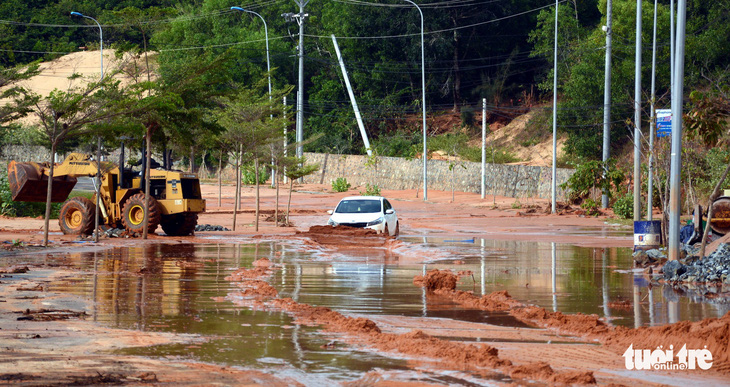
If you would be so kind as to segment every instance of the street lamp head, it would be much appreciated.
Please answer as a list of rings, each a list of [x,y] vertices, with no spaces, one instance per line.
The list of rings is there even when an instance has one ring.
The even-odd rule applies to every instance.
[[[73,16],[76,16],[85,17],[84,15],[78,12],[73,11],[69,13]]]
[[[234,6],[229,9],[234,10],[235,10],[243,12],[246,12],[246,10],[241,7],[237,6]]]

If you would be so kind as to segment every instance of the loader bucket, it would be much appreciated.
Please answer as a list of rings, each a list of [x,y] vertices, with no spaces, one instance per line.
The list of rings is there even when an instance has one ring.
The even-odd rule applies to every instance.
[[[730,197],[724,196],[715,200],[712,204],[712,218],[710,222],[711,227],[714,232],[720,235],[724,235],[730,233]]]
[[[46,202],[48,180],[48,176],[40,174],[35,166],[29,163],[19,163],[11,160],[8,167],[8,179],[13,201],[37,202]],[[76,183],[76,178],[65,176],[52,178],[52,191],[51,202],[61,202],[66,200]]]

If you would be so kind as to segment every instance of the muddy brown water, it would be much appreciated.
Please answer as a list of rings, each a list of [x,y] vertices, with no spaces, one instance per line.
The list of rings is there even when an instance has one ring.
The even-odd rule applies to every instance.
[[[434,268],[473,272],[460,280],[459,288],[481,294],[505,289],[517,300],[568,313],[596,313],[613,324],[630,326],[666,324],[678,320],[694,320],[722,316],[730,307],[723,299],[711,298],[695,293],[679,293],[667,287],[651,286],[643,273],[631,273],[631,250],[624,248],[585,248],[558,244],[464,238],[403,237],[406,246],[387,254],[324,255],[320,252],[304,252],[301,245],[271,241],[254,243],[162,244],[69,254],[62,263],[80,269],[78,275],[48,286],[48,290],[72,293],[90,300],[89,318],[106,325],[131,330],[176,332],[208,338],[202,343],[166,345],[124,350],[126,354],[192,359],[201,361],[274,370],[281,375],[292,376],[308,384],[357,379],[373,368],[400,375],[399,379],[411,379],[406,359],[388,357],[365,350],[356,350],[315,328],[296,325],[288,315],[280,312],[250,310],[215,298],[227,296],[241,290],[224,279],[238,267],[250,267],[254,260],[265,256],[282,267],[269,280],[282,297],[290,297],[301,303],[328,307],[349,315],[393,315],[460,320],[507,326],[525,326],[507,314],[463,309],[447,300],[428,295],[413,283],[413,277]],[[467,374],[457,375],[434,372],[418,372],[417,379],[426,382],[466,384],[486,382]],[[438,250],[433,260],[423,264],[399,264],[399,254],[412,254]]]

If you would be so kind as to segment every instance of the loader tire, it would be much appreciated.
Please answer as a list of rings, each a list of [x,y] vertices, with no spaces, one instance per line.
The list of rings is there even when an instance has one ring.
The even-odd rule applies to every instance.
[[[171,215],[163,216],[160,223],[165,234],[169,236],[185,236],[194,235],[195,228],[197,224],[198,214],[196,213],[180,213]]]
[[[123,206],[122,215],[122,221],[124,226],[127,231],[139,234],[143,234],[144,218],[144,193],[137,193],[128,199]],[[161,219],[161,213],[158,202],[154,197],[150,197],[148,221],[148,233],[153,233],[159,224]]]
[[[83,197],[73,197],[65,202],[62,206],[59,215],[59,225],[62,232],[67,235],[89,235],[93,233],[95,223],[94,219],[96,206],[90,199]]]

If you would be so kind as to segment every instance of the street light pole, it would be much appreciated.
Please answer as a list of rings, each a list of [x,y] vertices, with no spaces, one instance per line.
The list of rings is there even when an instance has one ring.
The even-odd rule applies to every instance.
[[[310,0],[294,0],[299,7],[299,14],[287,13],[281,14],[287,22],[296,21],[299,27],[298,58],[298,82],[296,106],[296,156],[301,159],[303,155],[303,122],[304,78],[304,69],[303,56],[304,48],[303,44],[304,26],[305,19],[310,16],[303,11]],[[300,182],[303,181],[303,178],[299,178]]]
[[[426,99],[425,76],[425,57],[424,34],[424,21],[423,14],[420,7],[417,4],[410,0],[403,0],[415,6],[419,12],[421,20],[421,54],[422,86],[422,120],[423,127],[422,131],[423,141],[423,152],[422,156],[423,160],[423,200],[427,201],[427,153],[427,137],[426,114]]]
[[[253,14],[260,18],[264,24],[265,32],[266,56],[267,61],[268,87],[269,99],[271,102],[272,95],[272,91],[270,71],[270,59],[269,48],[268,31],[267,24],[264,18],[259,14],[253,11],[247,10],[238,6],[234,6],[229,9]]]
[[[95,217],[94,241],[99,242],[99,216],[100,200],[101,178],[101,150],[100,152],[101,144],[101,138],[99,135],[97,143],[97,171],[95,184],[96,188]],[[100,24],[96,19],[73,11],[69,13],[73,16],[77,16],[89,19],[95,22],[99,28],[100,44],[100,83],[104,77],[103,54],[103,32]],[[124,168],[120,165],[120,171]]]
[[[265,32],[266,55],[267,65],[268,87],[269,100],[271,104],[272,96],[271,75],[270,62],[268,32],[267,24],[264,18],[259,14],[253,11],[247,10],[238,6],[234,6],[230,8],[232,10],[254,14],[260,18],[264,24]],[[274,156],[272,150],[271,183],[272,189],[276,183],[276,175],[274,170],[273,161]],[[273,115],[270,115],[270,119],[273,119]]]
[[[634,118],[634,180],[633,195],[634,199],[633,208],[633,215],[634,221],[641,221],[641,217],[641,167],[641,91],[642,35],[642,0],[637,0],[636,13],[635,71]]]
[[[103,80],[104,76],[103,59],[103,35],[101,26],[99,22],[95,19],[91,17],[82,14],[78,12],[71,12],[69,13],[73,16],[77,16],[89,19],[95,22],[97,25],[99,29],[100,41],[100,46],[101,72],[101,76],[100,81]]]

